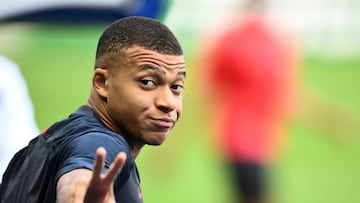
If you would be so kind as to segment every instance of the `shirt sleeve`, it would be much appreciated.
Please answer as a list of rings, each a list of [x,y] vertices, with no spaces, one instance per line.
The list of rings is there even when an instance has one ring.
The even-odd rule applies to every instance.
[[[105,167],[102,173],[106,172],[112,162],[115,158],[118,153],[122,151],[126,153],[128,157],[131,156],[129,149],[125,141],[114,136],[99,132],[91,132],[76,138],[67,143],[63,146],[60,146],[63,148],[59,154],[60,158],[59,157],[60,163],[59,169],[56,175],[56,181],[63,175],[73,170],[82,168],[92,170],[93,168],[93,163],[95,159],[96,151],[99,147],[105,147],[106,151]],[[123,171],[126,171],[126,168],[130,167],[128,160],[124,167]]]

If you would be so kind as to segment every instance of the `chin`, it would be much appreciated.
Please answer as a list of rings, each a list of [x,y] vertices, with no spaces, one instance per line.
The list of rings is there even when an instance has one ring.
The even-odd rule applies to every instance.
[[[147,140],[148,141],[147,143],[148,145],[157,146],[163,144],[167,137],[167,133],[166,135],[157,135],[151,139]]]
[[[155,143],[149,143],[146,145],[154,146],[158,146],[162,144],[162,141],[161,143],[157,143],[153,142]]]
[[[155,139],[157,140],[153,140],[147,143],[148,145],[157,146],[158,146],[164,143],[165,139]]]

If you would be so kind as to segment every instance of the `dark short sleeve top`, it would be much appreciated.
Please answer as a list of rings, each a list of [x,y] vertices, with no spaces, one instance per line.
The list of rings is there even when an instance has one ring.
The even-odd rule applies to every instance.
[[[103,174],[107,171],[115,157],[120,152],[125,152],[127,155],[127,159],[122,171],[115,181],[114,192],[117,202],[124,203],[142,203],[143,199],[140,187],[140,180],[138,170],[135,162],[132,157],[130,147],[122,136],[107,129],[97,117],[90,107],[86,106],[82,106],[67,118],[66,124],[58,123],[48,129],[48,134],[55,136],[54,148],[56,149],[56,153],[58,168],[54,181],[56,185],[58,179],[64,174],[73,170],[83,168],[92,170],[97,148],[104,147],[106,151],[105,167],[103,170]]]

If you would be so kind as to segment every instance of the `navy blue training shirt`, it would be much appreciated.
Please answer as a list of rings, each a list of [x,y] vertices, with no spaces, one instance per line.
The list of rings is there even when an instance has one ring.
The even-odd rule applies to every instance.
[[[47,134],[50,134],[56,137],[54,144],[54,149],[56,149],[56,155],[58,159],[59,166],[55,178],[55,184],[62,175],[75,169],[84,168],[92,170],[97,148],[101,146],[105,148],[107,152],[106,154],[105,167],[104,171],[105,173],[119,152],[125,152],[127,155],[127,159],[122,171],[115,182],[114,191],[117,202],[124,203],[143,203],[142,193],[140,187],[140,181],[138,171],[135,163],[132,157],[130,147],[122,136],[111,131],[105,127],[89,106],[82,106],[75,112],[66,119],[57,123],[48,129]]]

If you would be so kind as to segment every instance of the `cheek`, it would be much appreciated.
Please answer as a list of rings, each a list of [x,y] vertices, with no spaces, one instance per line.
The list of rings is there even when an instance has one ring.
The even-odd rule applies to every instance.
[[[109,91],[107,104],[110,112],[108,113],[115,115],[120,114],[121,116],[128,113],[129,112],[131,112],[132,108],[136,102],[131,101],[133,100],[132,95],[130,95],[127,90],[118,86],[114,85],[110,92]]]
[[[147,109],[150,104],[149,98],[145,97],[143,93],[134,91],[126,91],[122,92],[121,96],[116,102],[117,109],[119,114],[123,114],[124,116],[133,117],[137,117],[142,112],[146,109]]]
[[[118,100],[114,101],[113,107],[114,106],[115,106],[119,112],[118,113],[128,114],[135,113],[137,112],[139,108],[141,108],[142,103],[141,103],[142,101],[137,99],[134,95],[123,94]]]
[[[117,100],[112,100],[108,105],[109,114],[115,123],[120,126],[128,128],[130,123],[131,126],[135,123],[137,123],[139,111],[139,104],[131,99],[131,98],[124,96],[124,97]]]

